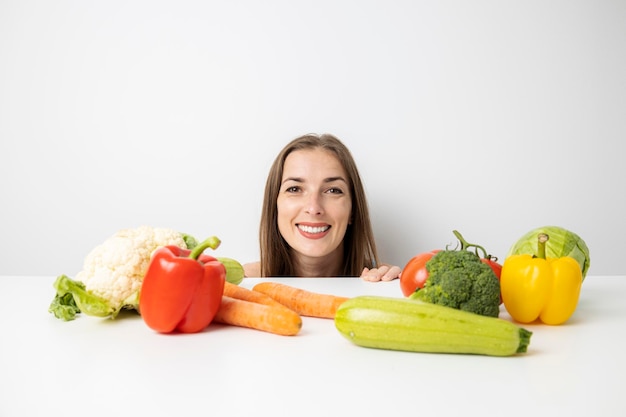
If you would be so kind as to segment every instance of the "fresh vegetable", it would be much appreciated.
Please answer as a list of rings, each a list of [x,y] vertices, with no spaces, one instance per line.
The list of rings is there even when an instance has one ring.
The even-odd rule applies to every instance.
[[[242,282],[245,275],[245,272],[242,264],[235,260],[231,258],[221,257],[217,257],[217,260],[221,262],[226,268],[226,281],[233,284],[238,285]]]
[[[75,319],[76,314],[83,312],[88,315],[99,317],[107,317],[112,315],[116,315],[118,311],[112,305],[109,300],[98,296],[86,290],[84,283],[72,279],[66,275],[58,276],[53,285],[56,291],[55,296],[49,307],[48,311],[56,317],[65,321],[70,321]]]
[[[228,282],[226,282],[224,288],[223,295],[229,297],[271,306],[286,307],[268,295],[261,292],[238,286]]]
[[[429,252],[425,252],[417,255],[409,260],[403,269],[400,275],[400,286],[403,294],[407,297],[411,296],[416,290],[423,288],[428,277],[428,272],[426,268],[426,264],[439,250],[434,250]],[[457,230],[453,230],[453,234],[456,236],[460,243],[460,250],[471,250],[473,247],[473,251],[477,256],[481,256],[481,261],[491,267],[499,280],[502,267],[500,263],[497,262],[497,258],[488,253],[482,246],[472,243],[467,242]]]
[[[153,251],[159,247],[173,245],[190,250],[198,242],[191,236],[171,229],[141,226],[137,228],[120,230],[90,251],[85,258],[83,268],[73,279],[65,275],[59,276],[55,284],[57,292],[48,310],[63,320],[74,319],[76,313],[82,312],[88,315],[103,317],[102,315],[115,317],[122,308],[126,309],[137,310],[139,301],[139,294],[145,273],[148,267]],[[70,314],[72,302],[80,310]],[[80,299],[80,302],[73,302],[72,299]],[[74,285],[77,281],[82,285]]]
[[[58,291],[49,307],[49,312],[54,314],[56,317],[65,321],[70,321],[75,318],[76,314],[80,313],[80,309],[77,305],[73,295],[70,293],[64,293],[60,296]],[[76,282],[74,284],[81,286],[80,290],[84,292],[84,284]],[[69,279],[65,275],[57,277],[57,281],[60,279]],[[56,287],[56,280],[55,285]]]
[[[480,315],[448,307],[422,302],[408,298],[396,298],[376,296],[357,296],[343,303],[338,309],[334,320],[337,329],[345,338],[360,346],[372,348],[418,352],[441,353],[476,354],[496,356],[508,356],[526,352],[529,345],[532,332],[520,327],[509,321],[497,318]]]
[[[287,336],[297,335],[302,326],[302,320],[300,315],[266,295],[252,290],[226,283],[220,307],[214,319],[215,322],[249,328]]]
[[[429,276],[423,288],[416,291],[409,297],[422,301],[454,308],[486,316],[498,317],[500,301],[500,282],[492,269],[480,260],[476,254],[465,250],[442,250],[434,255],[425,265]]]
[[[477,244],[467,242],[461,234],[457,230],[453,230],[453,234],[457,237],[461,245],[460,250],[471,250],[473,247],[473,252],[480,257],[480,260],[491,268],[500,280],[502,265],[497,262],[497,257],[487,253],[487,251],[481,246]]]
[[[252,290],[266,294],[280,303],[286,306],[297,313],[304,316],[324,318],[334,318],[337,308],[349,298],[327,294],[322,294],[309,291],[273,281],[267,281],[256,284]]]
[[[468,243],[458,231],[454,230],[453,232],[459,240],[461,244],[461,250],[469,250],[474,247],[474,253],[480,257],[481,262],[489,266],[493,271],[498,279],[499,280],[501,276],[502,265],[497,262],[498,258],[488,253],[482,246],[472,243]],[[500,293],[500,304],[502,304],[502,298]]]
[[[426,263],[440,250],[433,250],[433,251],[421,253],[415,256],[409,260],[401,272],[399,278],[400,286],[404,296],[408,297],[413,294],[417,290],[423,288],[428,277],[428,272],[426,269]]]
[[[170,333],[176,330],[183,333],[196,333],[206,328],[211,322],[220,307],[226,276],[226,267],[214,257],[202,253],[207,248],[216,249],[220,243],[218,237],[210,237],[192,250],[182,249],[176,246],[164,246],[155,251],[144,278],[141,290],[139,308],[144,322],[153,330],[163,333]]]
[[[254,329],[280,335],[289,336],[293,336],[298,334],[302,326],[302,322],[301,318],[298,314],[287,308],[274,307],[265,304],[261,304],[239,299],[223,296],[221,306],[215,318],[216,322],[221,323]]]
[[[546,257],[548,245],[549,235],[540,232],[537,237],[537,248],[536,255],[527,254],[511,255],[505,259],[502,271],[501,286],[504,306],[514,320],[523,323],[529,323],[538,319],[545,324],[558,325],[567,321],[574,312],[577,306],[583,280],[582,271],[579,264],[574,258],[567,256],[556,258]]]
[[[506,256],[525,254],[535,255],[537,247],[537,237],[540,232],[550,236],[550,243],[547,247],[546,252],[546,258],[558,258],[568,256],[574,258],[578,263],[582,272],[583,282],[590,267],[590,251],[585,241],[577,234],[562,227],[556,226],[544,226],[532,230],[525,234],[514,243]]]

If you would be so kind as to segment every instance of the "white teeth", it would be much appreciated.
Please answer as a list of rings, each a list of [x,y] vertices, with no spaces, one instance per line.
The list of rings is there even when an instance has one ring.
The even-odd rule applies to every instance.
[[[298,225],[298,228],[303,231],[309,233],[320,233],[324,232],[330,228],[330,226],[316,227],[306,226],[302,225]]]

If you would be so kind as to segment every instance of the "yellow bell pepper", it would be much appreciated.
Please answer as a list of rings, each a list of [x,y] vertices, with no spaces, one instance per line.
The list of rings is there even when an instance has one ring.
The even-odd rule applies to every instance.
[[[501,293],[504,306],[514,320],[521,323],[531,323],[538,319],[545,324],[558,325],[567,321],[574,312],[577,306],[583,280],[582,273],[579,263],[573,257],[546,258],[546,243],[549,238],[547,234],[541,232],[538,237],[538,250],[537,255],[522,254],[509,256],[504,261],[501,273]]]

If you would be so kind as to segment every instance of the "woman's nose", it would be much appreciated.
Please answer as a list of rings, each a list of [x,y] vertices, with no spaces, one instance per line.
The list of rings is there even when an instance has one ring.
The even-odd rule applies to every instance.
[[[323,206],[321,201],[321,197],[317,194],[313,194],[308,198],[306,206],[306,211],[309,215],[310,214],[318,215],[323,213]]]

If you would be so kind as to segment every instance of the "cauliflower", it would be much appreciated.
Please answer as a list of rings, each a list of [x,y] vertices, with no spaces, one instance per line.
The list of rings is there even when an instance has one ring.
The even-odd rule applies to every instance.
[[[127,229],[121,230],[92,250],[85,258],[83,269],[74,277],[85,284],[86,290],[106,299],[114,306],[121,306],[125,304],[127,299],[131,301],[127,304],[132,304],[132,300],[140,289],[153,252],[157,247],[172,245],[188,248],[181,233],[170,229],[142,226],[135,229]]]
[[[50,311],[63,320],[72,320],[77,309],[89,315],[103,316],[116,315],[123,308],[138,309],[139,294],[144,276],[148,268],[152,254],[158,247],[173,245],[190,250],[198,242],[192,237],[171,229],[141,226],[133,229],[122,229],[96,247],[85,257],[83,268],[73,280],[65,275],[59,276],[54,284],[57,294],[50,307]],[[73,294],[69,299],[66,294]]]

